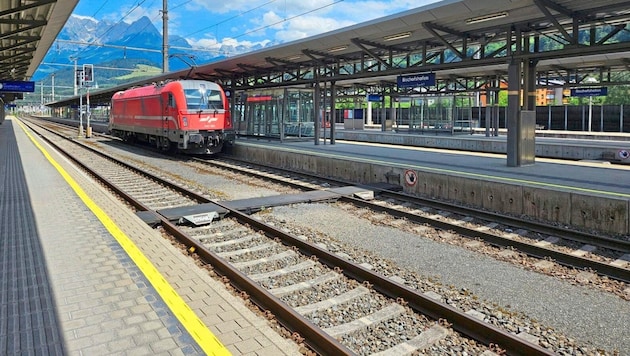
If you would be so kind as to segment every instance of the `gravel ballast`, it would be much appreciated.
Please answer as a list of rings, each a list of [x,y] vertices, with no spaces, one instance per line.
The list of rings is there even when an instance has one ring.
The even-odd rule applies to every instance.
[[[517,265],[499,261],[479,253],[445,243],[440,243],[423,237],[421,232],[414,234],[388,227],[376,225],[364,219],[358,218],[347,211],[323,204],[301,204],[270,209],[270,218],[317,231],[334,239],[338,243],[356,250],[355,255],[360,255],[364,251],[367,258],[380,258],[388,260],[399,269],[420,275],[457,290],[464,290],[489,303],[498,305],[510,313],[521,313],[558,332],[589,346],[587,354],[595,354],[595,347],[612,353],[617,350],[624,355],[630,348],[630,303],[614,295],[583,286],[576,286],[568,281],[524,269]],[[274,190],[271,184],[250,185],[245,179],[234,179],[227,173],[223,176],[218,176],[194,169],[182,163],[161,158],[143,157],[143,163],[161,170],[176,172],[177,177],[190,181],[207,191],[217,192],[217,200],[230,200],[284,194]],[[121,155],[130,156],[128,152],[120,150]]]
[[[273,215],[278,219],[283,219],[299,225],[314,227],[323,233],[337,238],[340,242],[352,246],[359,246],[366,251],[395,262],[400,266],[424,276],[438,278],[443,285],[452,285],[459,289],[465,288],[480,297],[514,311],[523,313],[572,337],[606,350],[630,350],[630,303],[610,294],[574,285],[549,276],[520,268],[458,247],[440,243],[388,227],[376,226],[362,219],[349,215],[346,211],[326,205],[301,204],[274,208]]]

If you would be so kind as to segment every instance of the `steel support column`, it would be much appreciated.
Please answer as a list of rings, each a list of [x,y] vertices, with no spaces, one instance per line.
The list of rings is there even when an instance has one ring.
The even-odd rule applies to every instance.
[[[536,62],[532,60],[526,60],[524,63],[524,71],[523,69],[524,78],[523,82],[525,86],[524,92],[527,94],[523,101],[525,101],[523,106],[526,110],[530,110],[532,111],[536,109]]]
[[[335,81],[331,81],[331,87],[330,85],[331,95],[331,104],[330,102],[331,107],[331,111],[330,124],[331,128],[330,133],[331,133],[330,140],[330,144],[335,144],[335,126],[336,112],[335,108],[336,96],[336,90]]]
[[[497,137],[499,136],[500,118],[499,95],[501,84],[501,80],[498,76],[494,82],[494,86],[496,89],[492,92],[493,98],[493,125],[492,136]]]
[[[493,110],[493,105],[492,98],[493,92],[491,88],[487,87],[486,89],[485,102],[486,107],[485,108],[485,135],[486,137],[490,137],[490,130],[492,126],[493,114],[492,116]]]
[[[497,137],[499,136],[500,120],[500,111],[501,109],[499,105],[499,90],[493,92],[494,97],[493,108],[494,113],[493,120],[494,124],[493,129],[492,136]],[[500,84],[500,80],[498,83]]]
[[[514,58],[510,60],[508,68],[508,104],[506,116],[507,136],[507,166],[513,167],[517,167],[521,165],[520,158],[521,145],[520,140],[520,136],[521,124],[520,120],[521,106],[521,100],[520,95],[522,86],[521,83],[522,77],[521,73],[523,65],[522,60]]]
[[[314,93],[313,97],[314,103],[314,116],[313,120],[314,124],[314,144],[319,146],[320,129],[320,125],[319,123],[321,119],[320,117],[321,111],[321,93],[319,80],[316,80],[314,87]]]
[[[522,110],[521,100],[522,86],[526,89],[532,85],[531,80],[532,74],[530,66],[532,63],[526,63],[521,59],[512,59],[509,64],[508,69],[508,97],[507,120],[507,165],[511,167],[534,164],[535,158],[535,110],[526,110]],[[535,96],[529,100],[523,97],[524,105],[532,106],[535,109]],[[533,100],[533,104],[527,104]]]

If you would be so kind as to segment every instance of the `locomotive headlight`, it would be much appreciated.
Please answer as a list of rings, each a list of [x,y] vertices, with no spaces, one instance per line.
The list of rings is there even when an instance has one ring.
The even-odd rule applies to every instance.
[[[183,126],[187,127],[188,126],[188,122],[187,117],[182,117]]]

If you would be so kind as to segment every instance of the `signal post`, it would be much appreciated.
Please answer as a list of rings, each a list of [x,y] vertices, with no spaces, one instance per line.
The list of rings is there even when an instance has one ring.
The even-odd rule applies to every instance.
[[[80,103],[79,114],[80,121],[78,133],[79,137],[83,136],[84,131],[83,124],[83,96],[80,89],[86,88],[87,92],[86,99],[87,97],[87,107],[85,111],[86,115],[86,125],[85,138],[91,138],[92,129],[90,125],[90,112],[89,89],[91,84],[94,80],[94,73],[92,64],[84,64],[82,69],[76,69],[75,76],[79,90]]]

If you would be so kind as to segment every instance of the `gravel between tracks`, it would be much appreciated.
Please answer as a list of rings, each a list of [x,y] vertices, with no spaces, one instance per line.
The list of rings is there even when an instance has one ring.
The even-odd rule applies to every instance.
[[[626,354],[630,348],[630,303],[613,295],[582,287],[534,272],[457,247],[436,242],[391,228],[376,226],[363,219],[359,219],[345,211],[326,205],[309,205],[305,204],[273,208],[272,218],[299,226],[310,227],[324,234],[337,237],[339,243],[349,246],[355,246],[358,255],[366,250],[368,259],[382,258],[394,261],[397,266],[459,290],[466,290],[491,303],[496,303],[509,313],[522,313],[577,340],[579,344],[588,343],[590,347],[582,353],[593,354],[595,347],[610,352],[618,349],[621,355]],[[198,184],[210,192],[217,192],[217,200],[227,200],[280,194],[264,185],[252,186],[243,181],[212,175],[182,166],[180,162],[144,156],[142,162],[166,171],[177,172],[178,177]],[[120,150],[120,155],[129,156],[127,152]]]
[[[334,236],[346,245],[357,246],[381,257],[395,262],[400,266],[424,276],[438,277],[443,285],[452,285],[459,289],[464,288],[484,299],[494,302],[512,310],[521,312],[574,338],[590,342],[593,346],[611,351],[616,349],[626,353],[630,348],[630,303],[612,295],[580,287],[499,261],[447,244],[442,244],[391,228],[373,225],[366,221],[349,215],[346,211],[323,205],[300,204],[273,208],[273,216],[303,226],[313,226],[326,235]]]

